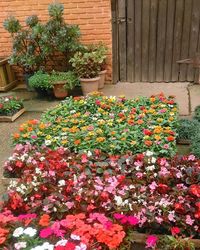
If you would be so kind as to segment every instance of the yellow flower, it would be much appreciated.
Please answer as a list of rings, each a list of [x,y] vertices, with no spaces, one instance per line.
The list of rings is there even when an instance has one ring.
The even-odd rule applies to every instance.
[[[174,112],[170,112],[170,115],[173,116],[174,116]]]
[[[22,135],[23,138],[27,138],[29,135],[26,133]]]
[[[94,136],[96,134],[94,133],[96,132],[92,131],[87,134],[90,136]]]
[[[42,122],[39,126],[39,127],[41,130],[45,128],[47,126],[43,123]]]
[[[150,136],[146,135],[144,137],[145,141],[147,139],[149,139],[149,137]]]
[[[159,118],[158,117],[157,122],[159,122],[159,123],[163,121],[163,118]]]
[[[67,140],[63,140],[62,139],[61,144],[67,144],[69,142]]]
[[[105,137],[99,137],[95,140],[98,142],[102,142],[105,141]]]
[[[97,128],[96,133],[101,134],[103,133],[103,130],[102,129],[98,129]]]
[[[38,131],[37,134],[39,136],[43,135],[44,134],[40,131]]]
[[[169,117],[169,121],[173,121],[175,119],[173,117]]]
[[[131,145],[135,145],[136,144],[136,140],[135,142],[134,140],[130,142]]]
[[[66,132],[67,130],[67,128],[65,127],[61,129],[63,130],[61,131]]]
[[[157,140],[160,140],[162,138],[158,135],[156,135],[153,137]]]
[[[45,138],[48,140],[49,140],[53,137],[51,135],[47,135]]]

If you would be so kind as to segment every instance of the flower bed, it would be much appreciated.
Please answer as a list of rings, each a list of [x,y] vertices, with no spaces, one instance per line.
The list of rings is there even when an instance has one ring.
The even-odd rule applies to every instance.
[[[54,108],[45,113],[41,121],[33,120],[20,126],[19,133],[15,133],[13,136],[14,143],[26,143],[27,141],[35,145],[45,145],[54,149],[61,146],[67,147],[74,152],[78,152],[99,149],[108,153],[125,153],[130,150],[133,153],[141,153],[149,149],[157,154],[165,156],[171,156],[175,154],[176,150],[176,145],[175,141],[177,124],[177,106],[172,97],[166,98],[162,94],[148,98],[139,98],[128,100],[123,97],[119,98],[102,96],[98,93],[97,95],[92,95],[88,97],[81,97],[69,98]]]
[[[131,244],[131,233],[136,230],[141,233],[156,234],[168,234],[186,237],[199,238],[200,232],[200,186],[199,181],[200,161],[192,155],[168,159],[155,157],[152,152],[148,151],[134,156],[130,154],[123,155],[107,155],[98,150],[93,153],[83,154],[74,154],[63,148],[60,148],[55,151],[47,148],[37,151],[37,148],[30,145],[18,145],[14,154],[5,165],[5,170],[8,175],[17,177],[22,176],[20,180],[11,184],[2,207],[2,211],[9,209],[16,217],[21,214],[34,213],[41,216],[45,213],[51,217],[51,220],[63,220],[67,215],[84,213],[87,218],[91,214],[97,213],[107,217],[113,223],[118,225],[121,224],[126,235],[120,249],[130,249],[126,246]],[[74,229],[71,233],[76,234],[81,237]],[[97,244],[105,246],[100,240]],[[51,244],[51,239],[46,240]],[[111,249],[117,249],[111,247],[107,246]]]
[[[19,117],[25,111],[23,106],[23,102],[16,97],[12,96],[8,96],[4,97],[0,97],[0,121],[13,121]]]

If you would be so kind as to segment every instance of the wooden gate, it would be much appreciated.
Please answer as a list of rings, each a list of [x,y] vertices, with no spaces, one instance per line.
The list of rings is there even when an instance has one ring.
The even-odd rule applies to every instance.
[[[181,59],[192,58],[200,49],[200,34],[199,30],[200,26],[200,0],[112,0],[113,46],[113,81],[144,82],[164,82],[187,81],[194,81],[198,74],[198,70],[194,70],[193,65],[178,65],[176,62]]]

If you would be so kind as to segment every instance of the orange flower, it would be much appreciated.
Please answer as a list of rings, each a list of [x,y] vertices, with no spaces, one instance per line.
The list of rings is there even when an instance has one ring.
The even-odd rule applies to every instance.
[[[9,230],[2,228],[0,228],[0,245],[4,243],[6,241],[6,237],[9,232]]]
[[[16,139],[20,138],[20,134],[18,133],[14,133],[13,135],[14,139]]]
[[[176,138],[172,136],[168,136],[167,139],[169,142],[172,141],[176,140],[174,139]]]
[[[144,121],[142,120],[138,120],[137,122],[139,125],[144,123]]]
[[[41,216],[39,221],[39,225],[44,226],[42,227],[46,227],[49,226],[50,220],[50,216],[47,214],[45,214]]]
[[[152,145],[152,141],[148,140],[147,140],[144,142],[146,146],[151,146]]]
[[[74,143],[75,145],[79,145],[81,142],[81,140],[79,139],[77,140],[75,140]]]

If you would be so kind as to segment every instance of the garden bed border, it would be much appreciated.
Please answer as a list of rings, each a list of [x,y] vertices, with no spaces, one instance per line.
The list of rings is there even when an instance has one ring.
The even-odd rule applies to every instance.
[[[0,116],[0,122],[13,122],[14,121],[25,112],[25,108],[20,109],[17,113],[16,113],[12,116]]]

